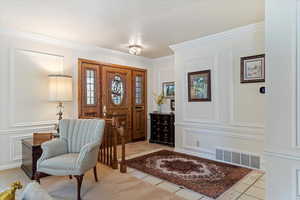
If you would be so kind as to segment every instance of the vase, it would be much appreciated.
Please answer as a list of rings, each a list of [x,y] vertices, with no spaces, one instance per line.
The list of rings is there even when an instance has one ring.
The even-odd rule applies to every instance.
[[[162,110],[162,108],[161,104],[157,104],[157,109],[159,110],[157,110],[160,114]]]

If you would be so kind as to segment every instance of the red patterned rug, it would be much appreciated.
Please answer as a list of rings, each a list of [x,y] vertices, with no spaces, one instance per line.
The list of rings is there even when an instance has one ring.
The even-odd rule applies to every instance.
[[[252,170],[228,164],[218,162],[193,156],[175,152],[166,150],[162,150],[160,151],[127,160],[127,164],[128,166],[173,183],[179,185],[207,196],[211,198],[216,198],[218,197],[240,180]]]

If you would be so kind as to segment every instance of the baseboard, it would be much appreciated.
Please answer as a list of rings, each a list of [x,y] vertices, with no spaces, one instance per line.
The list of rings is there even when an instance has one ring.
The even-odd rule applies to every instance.
[[[215,160],[215,155],[209,152],[210,151],[206,151],[200,150],[196,151],[193,149],[194,150],[190,150],[186,148],[178,148],[176,147],[174,151],[181,153],[183,153],[196,156],[199,157],[208,159],[213,160]]]
[[[15,162],[17,163],[13,163],[5,165],[0,165],[0,171],[10,169],[16,168],[20,168],[21,166],[21,162]]]

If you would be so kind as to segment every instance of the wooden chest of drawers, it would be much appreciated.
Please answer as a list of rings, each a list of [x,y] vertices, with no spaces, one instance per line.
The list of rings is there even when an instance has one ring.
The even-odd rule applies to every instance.
[[[151,121],[151,132],[150,141],[151,143],[155,143],[162,144],[174,147],[175,145],[175,129],[174,125],[175,119],[175,115],[172,113],[150,113]]]

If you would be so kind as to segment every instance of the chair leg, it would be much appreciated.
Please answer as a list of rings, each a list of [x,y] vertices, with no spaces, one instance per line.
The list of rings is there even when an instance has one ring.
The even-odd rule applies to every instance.
[[[98,182],[97,169],[96,165],[93,170],[94,172],[94,177],[96,182]]]
[[[83,176],[85,175],[75,175],[77,176],[73,176],[77,179],[77,200],[81,200],[81,187],[83,179]]]
[[[69,179],[72,179],[72,175],[69,175]]]
[[[41,173],[40,172],[36,172],[35,175],[35,179],[40,185],[40,181]]]

